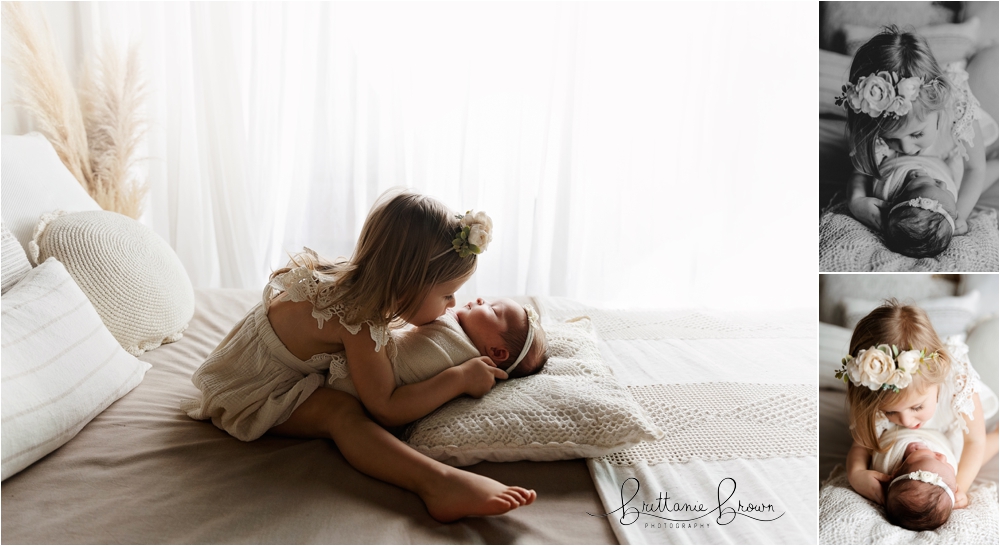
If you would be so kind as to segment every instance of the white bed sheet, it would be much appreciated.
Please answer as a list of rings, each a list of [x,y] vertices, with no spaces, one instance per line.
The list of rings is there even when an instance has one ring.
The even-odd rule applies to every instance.
[[[663,394],[667,400],[645,408],[665,429],[672,444],[587,460],[615,536],[624,544],[698,544],[817,543],[816,487],[817,446],[816,311],[810,309],[780,314],[731,314],[703,311],[616,312],[589,308],[572,301],[546,298],[538,302],[547,321],[582,315],[591,316],[605,358],[620,381],[631,389],[640,402],[658,399],[651,392]],[[715,391],[737,399],[729,410],[720,409],[719,401],[708,400]],[[694,510],[666,511],[660,501],[666,495],[668,508],[675,502],[697,505]],[[706,451],[690,450],[692,436],[701,444],[716,446]],[[780,419],[787,406],[794,409],[787,423]],[[775,438],[772,449],[761,449],[769,438]],[[747,508],[750,503],[763,508],[763,513]],[[684,407],[683,395],[693,399],[689,407]]]

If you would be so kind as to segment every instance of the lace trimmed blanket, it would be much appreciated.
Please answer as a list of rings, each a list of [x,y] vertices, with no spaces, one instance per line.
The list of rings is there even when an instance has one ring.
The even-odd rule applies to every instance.
[[[998,252],[998,214],[996,210],[974,210],[968,221],[969,231],[966,235],[954,237],[946,250],[934,258],[911,258],[894,252],[885,247],[879,236],[849,215],[847,203],[838,203],[821,215],[819,229],[819,270],[824,272],[847,271],[859,272],[872,271],[967,271],[996,272],[1000,263]]]
[[[556,300],[539,299],[543,321],[587,314],[600,339],[600,351],[616,375],[665,435],[661,440],[647,441],[587,462],[606,513],[592,515],[606,518],[621,544],[778,543],[816,543],[815,476],[817,445],[817,388],[815,384],[815,328],[815,310],[782,315],[742,314],[700,310],[628,311],[593,309]]]
[[[819,544],[997,544],[1000,534],[997,529],[1000,522],[997,509],[998,489],[996,482],[975,483],[969,488],[969,508],[953,511],[947,523],[934,531],[911,531],[893,525],[886,520],[883,508],[859,495],[850,487],[843,465],[838,465],[821,488],[819,494]]]

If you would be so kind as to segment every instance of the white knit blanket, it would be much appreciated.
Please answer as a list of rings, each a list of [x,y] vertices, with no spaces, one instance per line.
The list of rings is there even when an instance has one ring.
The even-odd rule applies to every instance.
[[[998,255],[998,215],[996,210],[975,210],[968,220],[969,232],[965,235],[954,237],[946,250],[934,258],[912,258],[893,252],[886,247],[878,235],[850,216],[846,203],[839,203],[821,215],[819,230],[819,270],[825,272],[848,271],[858,272],[875,271],[943,271],[996,272],[1000,263]]]
[[[998,533],[998,490],[996,482],[976,482],[969,488],[969,508],[953,511],[947,523],[933,531],[911,531],[893,525],[886,520],[882,507],[862,497],[850,487],[844,467],[838,464],[819,491],[819,544],[997,544],[1000,537]]]
[[[607,518],[620,544],[756,543],[816,543],[815,480],[817,441],[815,358],[816,334],[814,311],[776,315],[740,314],[699,310],[641,311],[599,310],[556,298],[538,299],[543,320],[585,315],[591,318],[605,360],[666,436],[587,462],[606,513],[593,516]]]

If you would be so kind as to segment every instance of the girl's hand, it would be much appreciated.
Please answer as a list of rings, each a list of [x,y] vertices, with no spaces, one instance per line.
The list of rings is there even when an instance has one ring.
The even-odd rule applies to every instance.
[[[884,204],[883,200],[873,197],[861,197],[850,200],[849,208],[853,216],[864,225],[877,232],[881,232],[882,212],[881,208]]]
[[[963,235],[968,233],[969,229],[967,223],[965,219],[958,219],[955,223],[955,235]]]
[[[891,477],[883,473],[872,470],[859,470],[852,473],[848,476],[849,482],[856,492],[868,499],[880,505],[885,505],[884,490],[884,484],[891,482]]]
[[[493,388],[497,379],[507,379],[508,376],[506,372],[497,368],[490,358],[481,356],[467,361],[459,366],[463,376],[465,388],[464,393],[475,398],[479,398],[483,396]]]
[[[969,503],[968,497],[965,493],[961,491],[955,494],[955,502],[954,509],[963,509],[967,507]]]

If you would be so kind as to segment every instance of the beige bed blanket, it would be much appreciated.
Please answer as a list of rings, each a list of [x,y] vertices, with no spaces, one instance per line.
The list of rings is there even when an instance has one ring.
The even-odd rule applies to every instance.
[[[93,420],[73,440],[2,484],[2,543],[474,543],[615,543],[608,521],[586,515],[601,512],[602,505],[583,460],[553,462],[483,463],[467,468],[473,472],[537,490],[538,500],[532,505],[496,518],[466,520],[444,526],[430,518],[418,496],[361,474],[349,466],[332,442],[266,436],[251,443],[240,442],[207,422],[193,421],[179,409],[179,401],[197,394],[189,376],[231,328],[260,298],[257,290],[212,290],[196,292],[196,313],[182,340],[146,353],[140,358],[153,365],[140,385]]]

